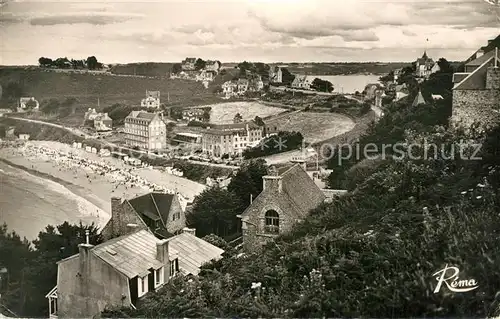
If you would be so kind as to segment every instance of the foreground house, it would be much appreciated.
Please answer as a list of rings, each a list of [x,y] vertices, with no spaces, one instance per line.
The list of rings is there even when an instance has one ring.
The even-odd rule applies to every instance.
[[[51,318],[88,318],[97,316],[108,306],[126,306],[135,307],[138,301],[149,292],[159,289],[172,278],[177,275],[198,275],[201,266],[205,263],[222,258],[223,250],[195,236],[189,232],[180,234],[167,240],[160,240],[147,230],[132,231],[130,233],[113,239],[96,246],[89,244],[88,233],[86,243],[79,245],[79,254],[69,257],[58,262],[57,285],[45,296],[49,301],[49,313]]]
[[[177,194],[172,194],[156,193],[152,192],[129,200],[116,197],[111,197],[111,218],[102,230],[101,234],[105,240],[119,236],[127,232],[128,227],[127,225],[131,223],[136,225],[140,229],[148,229],[159,238],[164,239],[169,238],[178,233],[186,226],[186,217],[184,211]]]
[[[141,111],[132,111],[125,119],[124,129],[126,145],[130,147],[136,147],[149,150],[159,150],[166,147],[166,125],[160,114]]]
[[[202,138],[202,152],[207,155],[211,156],[220,157],[226,154],[231,155],[239,155],[248,147],[256,144],[262,139],[263,129],[253,122],[246,123],[242,123],[219,125],[213,125],[203,131]]]
[[[269,241],[281,234],[288,232],[294,224],[303,220],[309,213],[309,211],[315,208],[320,204],[325,201],[326,197],[322,190],[318,187],[306,172],[304,165],[298,164],[278,169],[274,169],[268,176],[263,176],[263,190],[243,213],[237,217],[242,219],[243,242],[243,246],[245,250],[250,251],[257,249]]]
[[[495,125],[500,122],[500,58],[499,49],[495,48],[494,50],[482,55],[478,58],[469,62],[465,66],[465,73],[454,73],[453,78],[454,85],[453,92],[453,101],[451,122],[455,125],[460,124],[469,127],[473,122],[478,121],[484,129],[489,126]]]

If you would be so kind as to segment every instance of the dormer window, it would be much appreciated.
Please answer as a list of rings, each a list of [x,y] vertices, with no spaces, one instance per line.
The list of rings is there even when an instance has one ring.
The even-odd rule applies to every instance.
[[[179,265],[178,258],[174,259],[175,260],[170,261],[170,278],[174,277],[179,271]]]
[[[145,277],[138,277],[138,297],[141,297],[147,293],[149,288],[148,285],[148,276],[143,276]]]
[[[155,289],[162,285],[164,282],[164,267],[162,267],[154,271],[154,275]]]

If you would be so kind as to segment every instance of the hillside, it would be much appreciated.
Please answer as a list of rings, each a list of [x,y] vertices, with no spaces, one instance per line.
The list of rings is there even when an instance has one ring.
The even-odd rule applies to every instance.
[[[0,102],[0,108],[14,107],[17,99],[8,99],[9,88],[14,91],[9,95],[14,97],[25,96],[33,96],[38,99],[42,108],[50,99],[55,99],[61,102],[69,98],[76,98],[75,109],[76,116],[80,117],[87,108],[91,107],[99,109],[98,102],[101,109],[116,103],[134,106],[140,105],[141,99],[145,97],[146,90],[160,90],[163,103],[167,103],[167,95],[169,99],[169,105],[182,106],[190,106],[205,102],[214,100],[214,96],[198,82],[177,79],[173,80],[168,79],[105,75],[97,74],[80,74],[64,72],[45,71],[35,67],[29,68],[5,68],[0,68],[0,84],[3,89],[3,98]]]
[[[168,76],[172,69],[173,63],[158,63],[150,62],[148,63],[140,63],[118,64],[114,65],[110,68],[110,72],[114,74],[134,75],[151,76],[156,76],[163,77]]]
[[[411,98],[391,105],[384,116],[360,141],[361,146],[371,143],[377,146],[379,159],[350,157],[347,164],[332,159],[329,167],[337,166],[330,181],[337,176],[349,176],[343,182],[356,181],[347,195],[315,209],[303,223],[297,224],[292,232],[281,236],[265,247],[264,251],[237,255],[230,249],[225,259],[207,266],[198,278],[188,280],[182,277],[172,280],[161,290],[147,296],[136,309],[109,309],[104,315],[112,317],[270,317],[274,318],[345,317],[484,317],[498,315],[498,290],[500,283],[498,244],[500,193],[499,127],[483,135],[473,131],[469,134],[448,127],[450,104],[449,93],[446,100],[417,107],[411,107]],[[451,293],[445,286],[437,294],[435,273],[447,265],[459,267],[461,279],[474,279],[479,288],[466,293]],[[454,147],[466,138],[483,142],[480,154],[482,160],[472,160],[459,156],[462,150]],[[449,91],[451,74],[438,74],[422,85],[425,94]],[[385,143],[412,146],[411,155],[396,159],[393,154],[380,152]],[[437,148],[424,149],[424,142]]]

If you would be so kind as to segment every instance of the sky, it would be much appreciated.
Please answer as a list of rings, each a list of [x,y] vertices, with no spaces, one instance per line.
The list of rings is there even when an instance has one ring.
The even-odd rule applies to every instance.
[[[0,0],[0,65],[19,65],[36,64],[40,56],[53,58],[64,57],[79,59],[94,55],[103,63],[153,62],[179,62],[186,57],[197,57],[225,62],[251,61],[272,62],[375,62],[413,61],[425,51],[434,59],[444,57],[449,60],[464,60],[490,39],[500,34],[500,6],[493,5],[484,0],[237,0],[143,0],[139,1],[123,0],[79,0],[42,0],[20,1]]]

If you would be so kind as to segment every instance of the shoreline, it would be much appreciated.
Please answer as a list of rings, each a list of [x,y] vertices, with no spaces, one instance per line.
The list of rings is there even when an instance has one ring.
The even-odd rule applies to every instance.
[[[109,207],[104,207],[103,203],[98,201],[94,197],[90,196],[84,192],[84,188],[80,186],[64,180],[55,176],[27,167],[22,165],[16,164],[4,158],[0,157],[0,162],[12,167],[22,170],[27,173],[40,178],[52,181],[66,188],[75,195],[85,199],[94,205],[103,210],[107,212]]]

